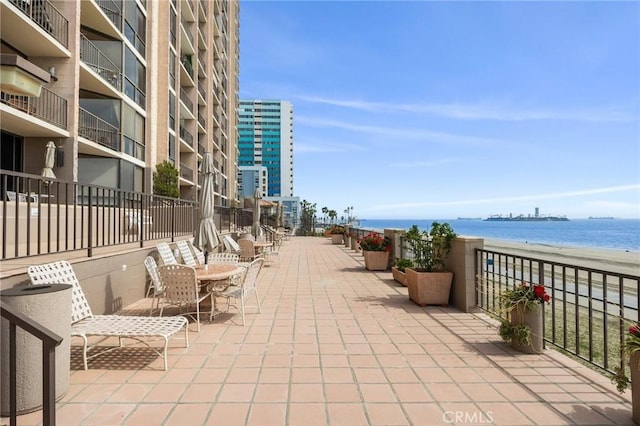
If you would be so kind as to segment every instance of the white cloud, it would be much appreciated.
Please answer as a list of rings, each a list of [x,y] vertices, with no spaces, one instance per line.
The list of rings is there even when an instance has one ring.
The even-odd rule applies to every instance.
[[[630,122],[638,120],[637,109],[633,111],[617,107],[567,109],[527,107],[517,103],[509,102],[449,103],[427,103],[423,104],[374,102],[359,100],[334,99],[308,95],[302,95],[297,97],[304,101],[373,112],[396,112],[432,115],[448,118],[467,120],[525,121],[542,120],[556,120],[598,122]]]

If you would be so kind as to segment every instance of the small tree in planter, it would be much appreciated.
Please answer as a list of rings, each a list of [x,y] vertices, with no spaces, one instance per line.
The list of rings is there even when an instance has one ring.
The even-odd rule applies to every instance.
[[[446,259],[451,247],[451,242],[457,235],[448,223],[433,222],[429,232],[420,230],[414,224],[405,235],[406,242],[413,255],[413,260],[415,267],[406,268],[408,290],[410,299],[419,305],[424,306],[428,304],[448,305],[449,294],[453,277],[453,273],[444,270]]]

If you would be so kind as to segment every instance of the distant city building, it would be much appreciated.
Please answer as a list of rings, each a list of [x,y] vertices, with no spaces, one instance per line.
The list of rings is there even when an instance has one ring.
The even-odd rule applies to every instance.
[[[298,226],[300,219],[300,197],[264,197],[268,201],[277,202],[283,206],[283,226],[290,228]]]
[[[238,192],[240,198],[250,198],[254,196],[256,187],[258,188],[263,198],[267,195],[268,175],[268,171],[266,167],[258,165],[254,166],[238,166]]]
[[[267,187],[265,197],[293,197],[293,111],[291,103],[287,101],[271,100],[244,100],[240,99],[238,110],[238,143],[239,153],[238,162],[239,170],[247,171],[247,167],[264,166],[267,170]],[[248,187],[246,178],[242,177],[243,186],[242,193],[249,193],[253,190]],[[241,178],[239,171],[238,181]]]

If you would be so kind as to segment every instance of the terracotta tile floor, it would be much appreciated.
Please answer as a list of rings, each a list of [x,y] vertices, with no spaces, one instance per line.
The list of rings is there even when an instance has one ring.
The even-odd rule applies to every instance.
[[[190,334],[190,348],[183,348],[180,341],[172,342],[169,352],[169,371],[162,371],[162,360],[142,348],[127,348],[96,358],[84,372],[74,351],[69,390],[56,407],[59,425],[399,425],[486,424],[506,425],[631,424],[630,392],[620,397],[609,379],[550,349],[542,355],[517,354],[499,339],[495,326],[484,314],[465,314],[451,308],[419,307],[408,300],[406,289],[393,281],[390,272],[376,273],[364,270],[362,255],[324,238],[294,238],[282,245],[279,262],[263,268],[260,279],[263,314],[247,313],[247,326],[241,326],[237,315],[224,314]],[[41,424],[41,412],[20,416],[19,425]],[[150,302],[144,299],[130,309],[144,309]]]

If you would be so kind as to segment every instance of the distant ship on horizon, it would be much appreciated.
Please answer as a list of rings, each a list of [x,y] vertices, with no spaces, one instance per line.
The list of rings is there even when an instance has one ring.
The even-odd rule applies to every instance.
[[[498,215],[493,215],[483,220],[488,221],[520,221],[525,222],[534,221],[570,221],[566,216],[540,215],[538,206],[537,208],[536,206],[534,215],[525,215],[521,214],[516,216],[510,213],[508,216]]]

